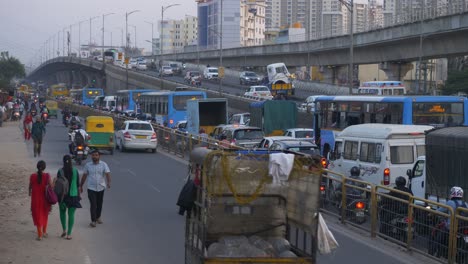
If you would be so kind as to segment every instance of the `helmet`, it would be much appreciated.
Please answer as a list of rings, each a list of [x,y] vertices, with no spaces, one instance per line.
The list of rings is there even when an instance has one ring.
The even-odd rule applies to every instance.
[[[402,176],[398,176],[395,181],[395,183],[397,187],[401,187],[406,186],[406,179]]]
[[[351,168],[350,172],[351,176],[359,176],[360,174],[360,169],[356,166],[355,166]]]
[[[457,186],[455,186],[451,188],[450,193],[450,199],[453,198],[463,198],[464,193],[462,188]]]

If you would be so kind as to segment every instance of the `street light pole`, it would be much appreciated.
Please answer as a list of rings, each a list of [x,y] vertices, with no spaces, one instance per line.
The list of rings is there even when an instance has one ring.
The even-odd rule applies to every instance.
[[[78,40],[79,50],[78,48],[79,52],[79,58],[81,58],[81,23],[85,22],[87,20],[83,20],[83,21],[78,22],[79,28],[79,32],[78,36],[79,36]]]
[[[219,68],[223,67],[223,0],[221,0],[220,3],[220,28],[219,32],[220,46],[220,63]],[[224,75],[223,77],[219,79],[219,93],[222,93],[222,86]],[[224,69],[223,70],[224,72]],[[218,73],[219,75],[219,72]]]
[[[104,51],[105,35],[105,30],[104,32],[105,24],[105,18],[106,16],[114,14],[115,13],[110,13],[106,14],[103,14],[102,17],[102,45],[101,49],[102,53],[101,53],[103,60],[103,62],[105,62],[104,59]]]
[[[354,43],[353,28],[353,24],[354,4],[354,0],[348,0],[350,1],[343,0],[339,0],[348,10],[350,13],[350,23],[349,28],[350,26],[350,55],[348,69],[348,78],[349,90],[349,94],[352,94],[353,92],[354,67],[353,63],[354,59]]]
[[[126,46],[124,62],[126,66],[126,88],[128,91],[128,64],[127,62],[126,64],[128,55],[127,53],[129,48],[128,45],[129,40],[128,37],[128,16],[132,14],[133,13],[141,11],[139,10],[134,10],[130,12],[126,12],[125,18],[126,34]]]
[[[143,21],[149,24],[151,24],[152,31],[150,32],[152,32],[151,37],[151,42],[152,44],[154,40],[154,24],[153,22]],[[152,46],[152,55],[154,58],[154,48],[153,43]]]
[[[94,16],[96,17],[90,17],[89,21],[90,25],[90,28],[89,32],[90,34],[88,48],[90,57],[92,55],[91,52],[92,54],[91,50],[92,34],[92,20],[96,18],[98,18],[98,16]]]

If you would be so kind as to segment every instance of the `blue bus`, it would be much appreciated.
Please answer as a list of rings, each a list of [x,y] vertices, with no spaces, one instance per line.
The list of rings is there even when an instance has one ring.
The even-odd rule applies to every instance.
[[[206,99],[206,92],[198,91],[161,91],[159,92],[149,92],[141,94],[140,99],[140,105],[143,113],[150,114],[158,124],[166,124],[171,127],[175,125],[176,123],[187,119],[187,100]]]
[[[349,126],[358,124],[369,123],[402,124],[427,125],[436,127],[457,126],[468,126],[468,98],[464,97],[450,96],[318,96],[315,101],[315,108],[313,124],[316,138],[320,144],[322,155],[326,156],[330,151],[334,149],[335,141],[335,137],[338,132]]]
[[[117,100],[117,110],[122,112],[127,110],[131,110],[135,112],[135,113],[139,113],[140,110],[139,105],[139,98],[142,93],[150,92],[154,92],[156,90],[146,89],[136,89],[134,90],[120,90],[116,92]]]
[[[104,94],[104,90],[101,88],[83,88],[82,91],[82,100],[81,102],[83,105],[92,106],[96,97],[99,96],[103,96]]]

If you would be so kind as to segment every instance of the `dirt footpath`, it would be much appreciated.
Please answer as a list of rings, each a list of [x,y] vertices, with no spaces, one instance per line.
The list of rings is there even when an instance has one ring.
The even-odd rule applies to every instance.
[[[62,231],[59,218],[58,206],[54,205],[49,217],[48,231],[49,237],[36,242],[36,229],[33,223],[30,211],[30,199],[28,192],[29,176],[36,171],[36,164],[38,160],[32,157],[32,142],[25,143],[20,134],[19,122],[4,122],[0,130],[0,254],[0,264],[8,264],[12,263],[25,264],[33,263],[40,264],[73,263],[90,263],[84,248],[80,243],[79,231],[75,224],[73,240],[69,241],[59,237]],[[46,171],[53,175],[48,169]]]

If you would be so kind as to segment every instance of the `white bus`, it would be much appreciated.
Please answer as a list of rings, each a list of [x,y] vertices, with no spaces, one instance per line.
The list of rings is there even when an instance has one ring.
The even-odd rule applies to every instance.
[[[363,82],[358,89],[358,94],[367,95],[405,95],[406,93],[406,89],[404,85],[401,81],[371,81],[367,82]]]

